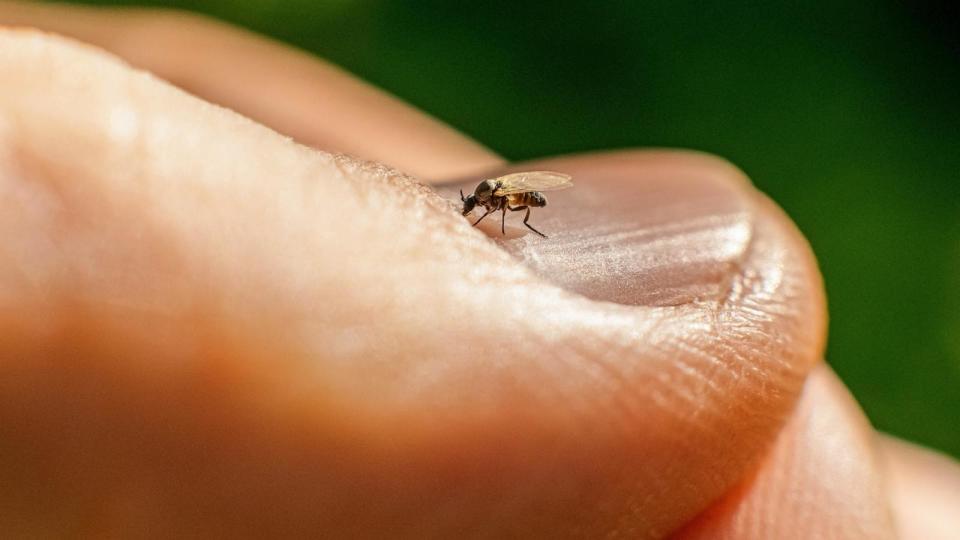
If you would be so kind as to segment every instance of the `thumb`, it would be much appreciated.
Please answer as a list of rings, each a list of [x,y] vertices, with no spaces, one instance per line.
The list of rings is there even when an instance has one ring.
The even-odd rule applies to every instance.
[[[661,536],[682,524],[731,486],[781,426],[822,346],[824,318],[819,278],[806,245],[784,216],[726,164],[704,156],[661,152],[579,157],[544,163],[582,178],[577,188],[556,199],[540,230],[568,230],[546,243],[519,236],[499,249],[432,191],[388,169],[308,150],[232,113],[210,106],[86,48],[38,34],[5,31],[0,38],[0,69],[17,83],[0,88],[0,190],[8,205],[0,220],[0,359],[0,476],[10,488],[0,495],[0,525],[15,531],[148,531],[152,534],[291,534],[449,536],[466,530],[478,534]]]

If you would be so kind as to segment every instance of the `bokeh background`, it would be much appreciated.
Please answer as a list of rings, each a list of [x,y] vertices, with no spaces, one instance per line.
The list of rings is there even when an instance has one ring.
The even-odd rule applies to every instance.
[[[192,9],[253,29],[321,55],[460,129],[512,160],[562,153],[625,147],[686,147],[719,154],[738,165],[791,215],[812,243],[825,275],[831,314],[828,360],[854,393],[877,428],[960,456],[960,12],[955,4],[833,1],[812,7],[796,2],[734,2],[715,4],[685,1],[540,3],[495,0],[479,2],[368,0],[195,0],[138,4]]]

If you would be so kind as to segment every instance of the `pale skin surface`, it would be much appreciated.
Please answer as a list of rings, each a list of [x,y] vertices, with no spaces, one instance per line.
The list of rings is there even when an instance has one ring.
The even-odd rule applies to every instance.
[[[108,49],[137,66],[267,125],[275,132],[148,77],[99,50],[49,35],[7,30],[0,33],[0,198],[0,486],[0,529],[14,536],[370,536],[792,538],[947,538],[960,527],[960,474],[952,461],[873,433],[853,399],[822,362],[826,310],[819,275],[807,244],[780,210],[754,190],[738,171],[721,160],[693,153],[653,151],[566,157],[511,167],[563,170],[578,182],[530,220],[553,238],[543,241],[512,222],[505,240],[494,222],[479,232],[431,190],[391,169],[298,146],[277,131],[318,148],[348,151],[428,179],[471,178],[439,188],[444,197],[477,182],[477,171],[501,171],[504,161],[456,132],[306,55],[229,27],[184,15],[153,16],[0,2],[0,23],[49,29]]]

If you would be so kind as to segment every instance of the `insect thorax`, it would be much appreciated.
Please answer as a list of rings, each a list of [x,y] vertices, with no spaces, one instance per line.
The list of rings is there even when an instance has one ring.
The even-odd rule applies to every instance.
[[[495,190],[497,189],[498,185],[495,180],[485,180],[478,185],[475,190],[475,195],[478,201],[485,201],[491,199]]]

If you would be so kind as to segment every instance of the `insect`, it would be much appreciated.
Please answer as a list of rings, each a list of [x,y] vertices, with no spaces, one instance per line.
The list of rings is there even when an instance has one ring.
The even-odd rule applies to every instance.
[[[546,197],[540,192],[564,189],[572,186],[571,176],[563,173],[544,171],[534,171],[515,173],[482,181],[475,189],[474,193],[466,196],[460,191],[463,208],[462,215],[467,216],[478,204],[487,210],[472,226],[479,224],[487,215],[498,210],[502,212],[501,232],[505,235],[505,218],[507,210],[514,211],[527,210],[523,222],[526,227],[542,237],[548,238],[528,223],[532,207],[545,207],[547,203]]]

